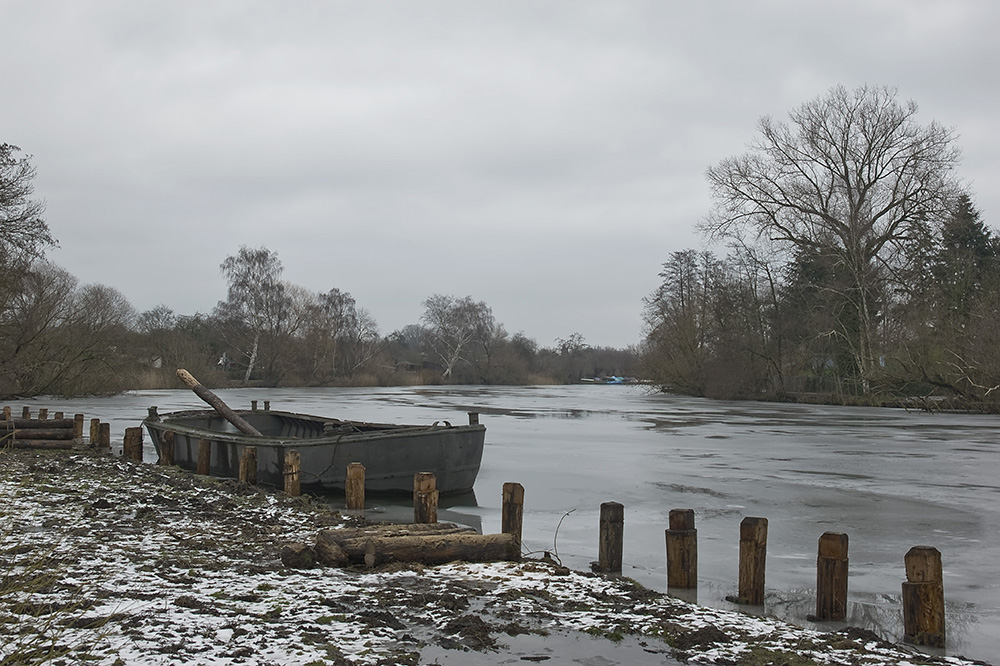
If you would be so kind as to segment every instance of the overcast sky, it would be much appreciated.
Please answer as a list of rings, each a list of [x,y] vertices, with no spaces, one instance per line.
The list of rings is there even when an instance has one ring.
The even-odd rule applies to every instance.
[[[578,331],[590,345],[626,346],[642,339],[642,299],[656,288],[661,265],[673,251],[704,246],[694,227],[711,209],[704,169],[746,149],[761,115],[780,116],[838,85],[890,84],[919,105],[918,121],[936,120],[957,130],[964,158],[960,169],[987,224],[999,222],[1000,3],[993,0],[679,1],[274,1],[0,0],[0,43],[4,64],[0,87],[0,141],[19,145],[37,167],[36,195],[47,202],[46,220],[61,245],[48,256],[82,281],[115,286],[141,311],[163,303],[179,314],[209,312],[226,293],[218,265],[244,245],[277,251],[287,280],[314,291],[345,290],[375,317],[383,334],[420,320],[423,300],[436,292],[484,300],[511,333],[522,332],[544,346]]]

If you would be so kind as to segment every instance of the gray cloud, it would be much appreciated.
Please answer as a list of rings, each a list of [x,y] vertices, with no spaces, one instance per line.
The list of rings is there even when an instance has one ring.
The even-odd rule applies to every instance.
[[[387,332],[419,319],[421,300],[438,291],[487,301],[504,325],[547,344],[578,330],[591,344],[626,345],[641,339],[641,299],[655,288],[660,265],[673,250],[702,246],[693,226],[710,208],[704,168],[744,149],[760,115],[780,115],[836,85],[889,84],[921,106],[920,119],[957,127],[965,157],[962,170],[988,223],[998,214],[995,115],[999,93],[995,32],[1000,14],[994,3],[967,0],[804,3],[788,0],[753,2],[310,2],[89,2],[17,0],[0,8],[0,37],[9,63],[0,111],[1,140],[21,145],[38,166],[37,194],[48,201],[47,220],[62,246],[50,256],[82,280],[117,286],[140,310],[164,303],[183,314],[209,310],[225,293],[218,264],[242,244],[277,250],[290,281],[317,291],[336,287],[351,292]]]

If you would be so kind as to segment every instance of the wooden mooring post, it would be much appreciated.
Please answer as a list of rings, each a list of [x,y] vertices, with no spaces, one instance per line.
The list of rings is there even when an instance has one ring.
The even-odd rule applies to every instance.
[[[238,477],[240,482],[250,485],[256,485],[258,469],[257,450],[255,446],[247,446],[242,450],[239,461]]]
[[[110,454],[111,450],[111,428],[110,423],[104,423],[99,423],[97,449],[102,452]]]
[[[350,510],[363,511],[365,507],[365,466],[359,462],[353,462],[348,464],[346,475],[345,490],[345,503],[346,509]]]
[[[904,632],[904,641],[914,644],[932,647],[944,647],[946,642],[942,560],[940,552],[935,548],[927,546],[917,546],[910,549],[905,557],[906,582],[902,582],[902,597]]]
[[[174,433],[170,431],[162,432],[160,440],[160,448],[159,446],[160,455],[157,462],[158,465],[171,466],[174,464],[175,442]]]
[[[31,414],[30,409],[28,406],[23,406],[22,409],[22,419],[27,420],[31,418]]]
[[[501,533],[514,535],[519,548],[522,540],[524,489],[520,483],[507,482],[503,484],[502,495],[502,510]]]
[[[74,440],[78,443],[82,444],[83,438],[85,415],[81,413],[74,414]]]
[[[606,502],[601,504],[600,516],[599,547],[598,562],[592,567],[595,572],[622,574],[624,523],[624,506],[617,502]]]
[[[761,606],[764,604],[766,549],[768,522],[766,518],[752,517],[746,517],[741,521],[740,530],[740,552],[738,593],[737,602],[741,604]]]
[[[417,472],[414,477],[414,489],[413,493],[414,509],[414,523],[437,523],[437,513],[439,492],[436,488],[436,477],[434,473],[428,472]]]
[[[210,473],[211,457],[211,441],[206,439],[199,439],[198,448],[198,459],[196,473],[200,475],[207,475]]]
[[[143,458],[142,427],[131,427],[125,429],[122,455],[126,458],[138,462],[142,462]]]
[[[822,621],[831,620],[844,620],[846,616],[848,585],[848,552],[849,540],[847,534],[827,532],[819,538],[817,564],[817,603],[815,617],[806,619]]]
[[[100,418],[92,418],[90,422],[90,432],[89,439],[91,448],[98,448],[100,444]]]
[[[284,482],[284,492],[290,496],[297,496],[301,495],[300,482],[301,457],[298,450],[289,450],[285,453],[283,474]]]
[[[38,411],[37,420],[44,421],[48,419],[48,408],[40,408]]]
[[[665,533],[667,568],[667,589],[682,589],[686,590],[697,589],[698,583],[698,570],[697,531],[695,527],[695,517],[693,509],[674,509],[669,511],[668,520],[668,528]]]

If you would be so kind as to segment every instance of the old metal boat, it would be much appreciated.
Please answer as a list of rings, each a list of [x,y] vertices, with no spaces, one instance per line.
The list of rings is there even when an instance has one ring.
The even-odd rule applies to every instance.
[[[486,430],[475,413],[469,413],[469,424],[455,426],[446,421],[424,426],[384,424],[342,420],[267,409],[237,410],[237,414],[262,434],[252,435],[241,432],[216,410],[196,410],[159,414],[151,407],[149,415],[143,422],[159,455],[164,457],[164,446],[171,446],[173,463],[191,471],[197,469],[200,441],[211,442],[209,471],[213,476],[238,477],[240,459],[246,447],[256,447],[258,483],[282,487],[286,451],[294,449],[300,453],[300,484],[302,489],[315,492],[344,491],[347,468],[350,463],[359,462],[365,466],[366,492],[388,494],[412,493],[414,473],[433,472],[436,476],[437,488],[440,493],[457,493],[472,490],[480,467]]]

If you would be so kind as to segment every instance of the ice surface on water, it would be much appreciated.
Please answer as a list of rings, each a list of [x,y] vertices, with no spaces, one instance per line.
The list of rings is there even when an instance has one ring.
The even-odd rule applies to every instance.
[[[699,536],[700,603],[727,607],[724,596],[736,592],[739,522],[745,515],[769,518],[768,611],[802,624],[813,609],[816,541],[824,531],[845,532],[850,536],[850,624],[865,626],[899,639],[899,585],[904,579],[903,556],[913,545],[932,545],[941,550],[944,561],[950,652],[991,660],[1000,654],[1000,585],[996,564],[1000,559],[1000,417],[917,413],[896,410],[716,401],[653,394],[638,387],[600,385],[557,387],[457,387],[218,390],[232,407],[249,407],[250,400],[270,400],[272,408],[372,421],[426,423],[446,419],[464,424],[466,411],[478,411],[487,430],[487,445],[474,499],[464,498],[450,510],[476,518],[485,532],[499,531],[502,483],[515,480],[525,487],[524,542],[530,551],[554,550],[566,565],[585,570],[596,557],[599,506],[607,500],[625,504],[625,574],[656,590],[665,588],[664,531],[671,508],[694,508]],[[138,425],[152,404],[162,412],[204,407],[189,391],[144,391],[111,398],[72,400],[44,398],[20,404],[94,416],[112,424],[112,438],[119,444],[125,428]]]

